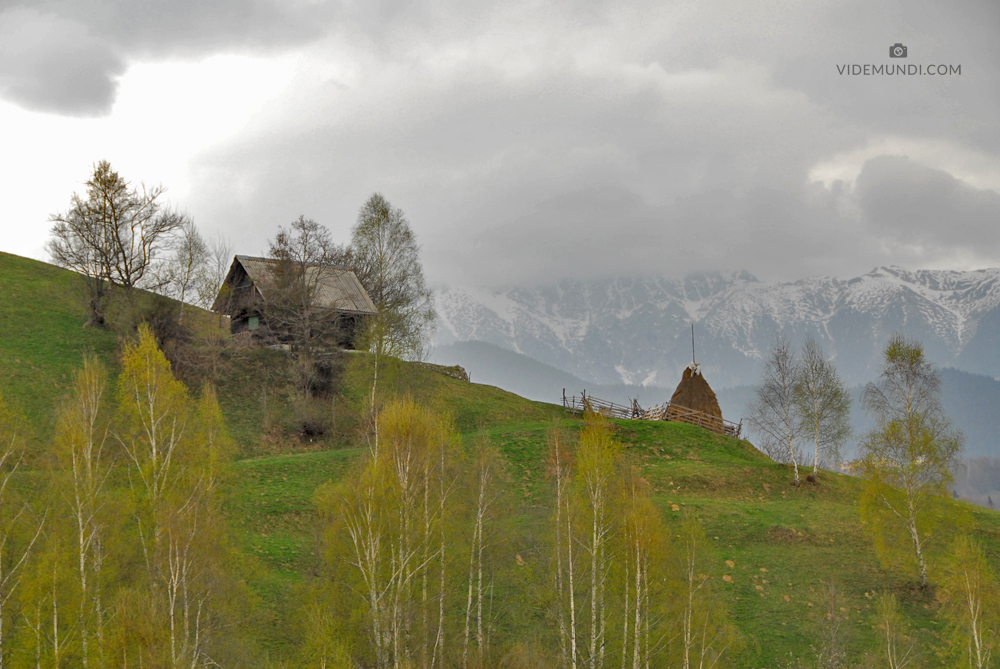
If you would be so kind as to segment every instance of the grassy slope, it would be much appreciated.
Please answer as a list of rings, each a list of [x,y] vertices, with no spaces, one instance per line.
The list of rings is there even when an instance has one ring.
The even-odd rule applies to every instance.
[[[683,509],[696,509],[709,536],[713,581],[747,643],[736,664],[742,667],[774,667],[802,657],[806,663],[817,640],[824,581],[836,580],[849,606],[849,648],[854,658],[874,647],[872,595],[886,588],[897,593],[912,624],[934,635],[942,633],[933,596],[913,590],[903,574],[881,568],[858,520],[859,481],[839,474],[826,474],[821,485],[792,488],[789,468],[771,462],[747,444],[683,424],[616,421],[617,433],[631,455],[643,463],[656,492],[655,499],[670,523],[679,525]],[[322,482],[340,478],[357,451],[343,449],[242,460],[231,509],[241,541],[261,559],[264,569],[280,586],[265,594],[281,619],[281,594],[315,563],[314,513],[308,492]],[[467,440],[485,432],[506,454],[514,487],[517,539],[505,546],[501,564],[513,565],[517,554],[528,562],[528,569],[544,569],[543,537],[547,530],[551,493],[544,476],[547,431],[552,419],[495,422],[480,430],[465,430]],[[531,616],[529,609],[541,596],[513,588],[506,596],[520,600],[521,617],[502,621],[516,635],[532,636],[545,619]],[[994,556],[1000,549],[1000,514],[955,502],[953,508],[971,512],[978,531]],[[448,380],[443,389],[462,403],[496,390]],[[579,421],[562,419],[560,424],[573,431]],[[516,583],[517,573],[505,580]]]
[[[887,587],[897,591],[912,623],[938,633],[932,598],[909,590],[902,575],[878,567],[870,542],[857,523],[858,480],[830,473],[819,487],[791,488],[789,470],[764,458],[749,445],[682,424],[619,421],[615,427],[629,454],[643,464],[668,522],[678,523],[684,509],[696,509],[706,526],[714,584],[748,643],[737,664],[742,667],[778,666],[795,657],[808,657],[816,636],[821,583],[835,577],[843,589],[850,607],[851,649],[856,653],[872,646],[870,593]],[[262,643],[280,656],[290,642],[288,594],[316,568],[318,542],[313,495],[317,487],[348,472],[359,451],[345,443],[340,449],[306,450],[238,460],[230,483],[227,511],[236,544],[246,553],[253,568],[253,586],[268,612]],[[81,328],[82,319],[74,305],[74,276],[43,264],[0,253],[0,390],[23,407],[43,443],[52,426],[52,408],[67,389],[67,380],[85,350],[95,350],[113,365],[114,339],[108,332]],[[483,433],[499,445],[509,461],[514,509],[510,519],[517,538],[503,548],[513,584],[531,581],[524,574],[545,569],[542,537],[547,533],[551,491],[544,475],[547,431],[555,418],[568,430],[579,428],[579,421],[561,416],[555,407],[532,402],[492,387],[461,382],[421,368],[403,367],[404,388],[436,408],[450,412],[466,440]],[[258,383],[266,383],[271,369],[285,364],[280,354],[260,351],[251,366],[232,370],[220,389],[227,418],[246,451],[263,422]],[[954,509],[967,509],[994,557],[1000,552],[1000,514],[955,503]],[[502,622],[516,635],[530,635],[545,619],[511,603],[526,613]],[[514,586],[506,596],[530,603],[536,594]],[[527,563],[516,567],[515,554]]]
[[[102,359],[114,376],[117,372],[116,353],[118,347],[115,334],[105,329],[81,327],[85,320],[83,284],[76,274],[46,263],[0,252],[0,389],[6,401],[20,409],[28,420],[33,440],[40,444],[52,430],[58,401],[70,391],[72,372],[81,367],[84,354],[93,353]],[[192,306],[185,311],[186,322],[199,330],[218,327],[217,317]]]
[[[82,287],[76,275],[48,264],[0,252],[0,379],[4,379],[0,391],[9,402],[19,407],[25,414],[39,438],[52,429],[55,404],[69,389],[72,371],[80,367],[83,354],[92,351],[109,363],[113,362],[116,341],[114,335],[106,331],[92,328],[82,328],[83,312],[81,308]]]

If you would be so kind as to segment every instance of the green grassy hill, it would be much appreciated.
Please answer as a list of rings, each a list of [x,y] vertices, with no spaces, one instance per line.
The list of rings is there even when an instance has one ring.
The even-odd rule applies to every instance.
[[[858,519],[859,480],[826,472],[818,486],[791,487],[788,467],[772,462],[746,442],[723,437],[686,424],[615,421],[613,426],[629,457],[641,465],[670,528],[678,528],[685,512],[696,512],[708,535],[712,582],[746,644],[732,662],[739,668],[814,665],[824,583],[836,580],[844,596],[849,657],[856,661],[877,643],[872,621],[874,593],[891,589],[901,600],[907,620],[932,640],[942,635],[934,592],[917,590],[902,572],[881,567]],[[320,560],[318,518],[313,496],[320,485],[343,478],[362,451],[351,397],[359,394],[347,373],[329,404],[331,436],[313,443],[294,435],[295,405],[287,389],[287,359],[281,351],[257,350],[231,354],[217,371],[220,402],[241,454],[227,485],[225,510],[233,540],[246,559],[249,587],[259,597],[262,613],[246,623],[259,626],[258,641],[269,658],[291,657],[296,641],[293,622],[298,589],[317,573]],[[548,567],[543,537],[550,522],[552,491],[547,476],[547,431],[556,423],[571,432],[579,429],[581,420],[563,414],[557,406],[530,401],[493,387],[460,381],[423,366],[401,364],[392,378],[399,390],[452,417],[466,444],[484,436],[500,447],[509,470],[511,542],[496,547],[499,564],[527,584]],[[53,412],[85,350],[95,351],[114,367],[117,342],[110,332],[85,328],[75,299],[74,275],[42,263],[0,253],[0,392],[25,411],[41,449],[52,434]],[[532,604],[537,594],[527,585],[507,591],[505,596],[526,606],[510,605],[502,624],[512,638],[537,634],[540,626],[553,624]],[[993,559],[1000,558],[1000,514],[950,501],[950,513],[968,516]]]
[[[52,429],[54,410],[59,398],[67,392],[72,371],[79,367],[84,353],[93,352],[109,363],[113,363],[117,337],[108,331],[81,327],[85,317],[81,305],[83,288],[75,274],[44,263],[0,252],[0,377],[3,381],[0,390],[7,401],[15,404],[24,412],[35,432],[41,435]]]

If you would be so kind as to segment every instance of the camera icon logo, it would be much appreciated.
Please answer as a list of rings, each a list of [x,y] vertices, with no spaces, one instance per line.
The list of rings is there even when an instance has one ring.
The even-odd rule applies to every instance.
[[[901,43],[898,42],[891,46],[889,54],[891,58],[907,58],[907,47]]]

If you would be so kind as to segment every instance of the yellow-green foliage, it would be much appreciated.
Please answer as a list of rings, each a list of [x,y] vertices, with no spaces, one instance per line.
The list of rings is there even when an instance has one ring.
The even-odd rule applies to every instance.
[[[919,651],[916,642],[909,634],[908,626],[896,596],[890,592],[883,592],[878,594],[873,618],[874,626],[880,632],[875,657],[889,669],[901,669],[912,664]]]
[[[351,624],[336,630],[346,638],[360,640],[359,656],[381,667],[394,666],[405,657],[418,656],[430,662],[434,653],[439,659],[446,648],[435,643],[445,632],[439,609],[447,592],[442,581],[448,554],[455,550],[449,546],[446,527],[453,505],[447,505],[453,468],[454,432],[447,421],[406,398],[389,402],[381,412],[366,455],[358,464],[356,472],[341,485],[322,488],[316,495],[325,520],[326,568],[340,580],[328,598]],[[318,641],[308,644],[314,653]]]
[[[860,521],[870,534],[877,555],[883,567],[900,571],[915,579],[920,578],[920,567],[914,548],[914,538],[907,523],[896,514],[900,511],[908,511],[907,494],[899,488],[886,484],[877,478],[867,480],[859,499]],[[914,523],[922,549],[932,562],[941,557],[952,531],[961,531],[969,526],[970,518],[965,509],[954,505],[943,495],[926,495],[914,507]]]
[[[714,590],[709,547],[701,524],[694,514],[688,514],[674,542],[661,512],[652,501],[653,488],[636,465],[624,458],[624,446],[614,433],[614,425],[595,414],[587,414],[575,448],[563,453],[566,445],[558,430],[551,430],[550,462],[555,465],[557,496],[552,532],[555,538],[551,557],[554,589],[552,610],[563,664],[600,665],[606,661],[613,665],[702,667],[726,665],[739,638]]]
[[[19,602],[21,616],[8,619],[0,650],[14,666],[199,666],[212,657],[236,664],[250,656],[240,630],[232,629],[233,620],[246,619],[249,595],[239,581],[240,559],[234,559],[217,499],[233,451],[213,389],[207,386],[196,402],[174,376],[147,327],[140,328],[138,339],[125,346],[118,383],[118,407],[107,406],[106,374],[98,360],[88,356],[73,381],[73,394],[62,404],[48,468],[28,474],[42,483],[30,500],[39,513],[26,506],[14,515],[21,526],[0,523],[0,545],[8,550],[0,585],[9,588],[0,598]]]
[[[941,574],[939,597],[943,602],[943,612],[949,624],[951,648],[951,656],[958,667],[980,669],[992,666],[992,657],[997,644],[1000,631],[1000,592],[995,573],[978,541],[966,535],[961,535],[954,542]]]
[[[122,358],[122,367],[118,383],[120,439],[138,481],[140,509],[139,525],[148,564],[151,553],[159,547],[162,520],[161,515],[166,496],[174,490],[185,448],[189,446],[188,434],[191,408],[186,387],[171,374],[169,363],[158,347],[148,326],[141,325],[137,340],[126,345]]]
[[[205,646],[223,667],[377,665],[370,632],[373,621],[348,523],[367,502],[386,540],[375,575],[400,595],[400,605],[381,608],[391,636],[393,621],[405,621],[409,664],[422,666],[425,635],[433,658],[461,667],[470,582],[473,586],[468,664],[480,663],[477,641],[478,565],[483,565],[485,667],[552,667],[560,663],[554,537],[557,483],[546,435],[555,424],[561,433],[571,504],[582,644],[589,650],[592,514],[585,470],[612,473],[590,477],[605,497],[608,541],[604,548],[605,667],[635,660],[636,601],[650,614],[650,666],[683,666],[685,593],[696,587],[688,659],[719,657],[742,669],[818,664],[828,581],[836,575],[846,665],[869,656],[887,666],[899,666],[918,654],[926,667],[970,658],[955,585],[946,578],[977,562],[974,554],[943,559],[957,526],[979,542],[983,563],[994,571],[1000,548],[1000,515],[934,494],[931,518],[918,516],[917,529],[928,540],[930,588],[915,585],[907,531],[874,516],[889,508],[871,503],[865,513],[880,530],[889,559],[878,561],[870,534],[858,523],[859,501],[869,504],[860,479],[828,472],[817,485],[791,486],[791,470],[766,458],[749,444],[684,424],[641,421],[588,422],[498,389],[452,379],[425,367],[386,358],[380,368],[379,466],[373,466],[374,425],[363,420],[375,371],[367,353],[344,354],[356,367],[334,381],[335,397],[316,398],[331,415],[332,433],[312,444],[296,438],[293,427],[294,383],[283,351],[220,349],[216,391],[197,380],[184,389],[146,334],[120,346],[127,367],[122,382],[113,334],[82,326],[72,304],[71,276],[37,262],[0,256],[0,284],[7,289],[0,311],[9,326],[0,332],[0,391],[13,407],[0,410],[0,442],[31,456],[4,461],[0,474],[16,473],[0,491],[0,547],[4,576],[27,553],[23,566],[0,587],[5,665],[50,667],[57,652],[53,624],[57,605],[62,666],[82,666],[84,635],[93,649],[91,666],[155,666],[190,665],[191,638],[170,634],[170,622],[183,629],[183,615],[168,596],[181,553],[189,550],[188,600],[203,602]],[[83,596],[72,450],[103,442],[95,521],[83,528],[100,528],[101,563],[88,562],[88,597]],[[150,472],[148,415],[181,428],[156,514],[131,450]],[[501,454],[495,501],[479,542],[474,527],[480,444]],[[95,361],[81,362],[88,347],[105,366],[105,390],[97,412],[80,404],[79,375],[100,378]],[[415,550],[419,557],[408,578],[392,580],[391,558]],[[79,615],[99,583],[102,615]],[[443,654],[435,655],[441,601],[444,605]],[[882,487],[886,499],[902,500],[893,484]],[[645,658],[644,624],[640,623],[639,660]],[[649,589],[634,584],[641,568]],[[238,447],[225,436],[232,428]]]
[[[944,517],[942,503],[952,479],[951,470],[962,447],[963,436],[953,429],[942,413],[939,394],[940,381],[936,371],[925,358],[920,344],[894,334],[884,352],[884,360],[878,384],[869,384],[864,393],[864,404],[876,421],[876,428],[866,434],[859,445],[858,472],[865,481],[865,490],[861,503],[863,521],[874,534],[878,552],[884,563],[902,565],[912,570],[925,587],[928,582],[928,550],[941,547],[936,532]],[[959,519],[953,518],[948,520],[953,529]]]

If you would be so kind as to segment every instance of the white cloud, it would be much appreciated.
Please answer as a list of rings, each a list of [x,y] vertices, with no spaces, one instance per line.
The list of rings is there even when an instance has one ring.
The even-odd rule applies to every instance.
[[[5,137],[6,160],[0,162],[0,180],[14,197],[6,198],[3,250],[44,259],[43,243],[47,237],[49,214],[67,208],[72,192],[81,192],[93,163],[106,158],[128,181],[164,184],[168,189],[167,198],[183,209],[198,184],[188,174],[191,155],[240,132],[242,127],[283,91],[295,67],[292,59],[262,59],[222,55],[196,62],[165,62],[133,65],[121,78],[118,98],[109,116],[89,119],[33,113],[12,104],[0,102],[0,127],[18,129]]]
[[[930,168],[942,170],[976,188],[1000,191],[1000,156],[964,145],[948,138],[936,137],[927,138],[892,136],[880,136],[869,139],[863,147],[841,152],[814,165],[808,172],[808,180],[821,182],[829,189],[837,180],[853,186],[867,161],[882,156],[892,156],[905,157],[918,164]]]

